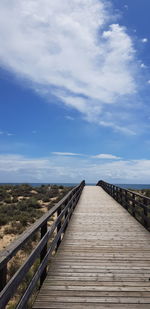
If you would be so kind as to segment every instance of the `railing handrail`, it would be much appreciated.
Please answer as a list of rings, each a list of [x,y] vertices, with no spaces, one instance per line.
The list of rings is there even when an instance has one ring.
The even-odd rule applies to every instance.
[[[25,307],[24,306],[27,302],[38,279],[40,279],[41,285],[45,279],[46,273],[46,269],[49,256],[55,249],[55,253],[56,252],[60,244],[64,234],[72,213],[77,203],[82,191],[86,181],[82,181],[81,183],[74,188],[60,201],[50,210],[37,221],[32,227],[27,229],[23,234],[6,249],[1,253],[1,257],[0,264],[1,267],[0,272],[1,279],[0,286],[1,290],[0,297],[0,309],[4,309],[6,305],[27,273],[33,264],[36,258],[40,255],[40,264],[29,285],[16,308],[20,309]],[[41,239],[23,264],[8,282],[6,281],[7,263],[23,246],[35,233],[39,229],[41,229]],[[49,229],[47,224],[49,219],[55,213],[57,213],[57,217],[54,221],[51,227]],[[48,249],[47,246],[48,241],[57,228],[57,232]]]
[[[97,182],[97,186],[100,186],[110,195],[126,209],[130,214],[134,216],[136,220],[137,220],[148,230],[150,230],[150,219],[149,215],[150,211],[150,198],[130,190],[111,184],[101,180]],[[143,210],[141,211],[140,209],[139,211],[139,207]]]

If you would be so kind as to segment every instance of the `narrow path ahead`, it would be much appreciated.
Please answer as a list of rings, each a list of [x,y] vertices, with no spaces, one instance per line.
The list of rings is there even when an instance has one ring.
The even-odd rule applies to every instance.
[[[141,225],[121,206],[112,198],[99,187],[89,186],[85,186],[84,190],[73,214],[65,235],[57,254],[51,263],[48,275],[41,289],[33,308],[35,309],[50,308],[79,309],[92,308],[138,309],[150,308],[150,241],[149,232]]]

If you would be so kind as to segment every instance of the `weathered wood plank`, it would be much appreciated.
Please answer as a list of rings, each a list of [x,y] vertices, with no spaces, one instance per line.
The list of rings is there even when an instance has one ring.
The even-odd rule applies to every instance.
[[[87,304],[79,303],[69,303],[63,302],[59,303],[49,302],[40,303],[42,302],[37,302],[37,306],[36,309],[88,309],[86,308],[95,309],[133,309],[149,309],[149,304],[131,304],[133,305],[127,304],[108,304],[90,303],[85,303]]]

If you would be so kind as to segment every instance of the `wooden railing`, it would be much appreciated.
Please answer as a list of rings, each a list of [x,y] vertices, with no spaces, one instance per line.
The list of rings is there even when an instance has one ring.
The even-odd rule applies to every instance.
[[[150,230],[150,198],[146,197],[145,196],[129,190],[122,188],[112,184],[107,183],[101,180],[96,185],[100,186],[110,195],[119,203],[133,216],[147,229]]]
[[[29,271],[37,258],[40,258],[40,262],[38,268],[32,278],[30,283],[25,291],[16,307],[17,309],[26,308],[26,305],[33,291],[36,284],[40,279],[40,284],[41,286],[46,276],[47,270],[47,266],[49,258],[52,254],[56,252],[60,244],[70,219],[73,211],[79,199],[86,181],[82,181],[79,185],[74,188],[59,202],[50,210],[45,214],[28,229],[15,241],[4,251],[0,255],[0,291],[1,289],[0,298],[0,309],[4,309],[7,304],[12,297],[23,280],[28,271]],[[40,231],[40,240],[29,256],[23,264],[19,269],[7,283],[7,264],[16,254],[32,237],[37,231]],[[53,215],[57,215],[53,223],[49,229],[48,226],[48,222]],[[48,243],[51,238],[51,244]]]

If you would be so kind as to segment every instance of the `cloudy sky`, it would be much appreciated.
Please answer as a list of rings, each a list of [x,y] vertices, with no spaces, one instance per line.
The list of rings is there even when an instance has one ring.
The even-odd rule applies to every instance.
[[[150,104],[150,25],[149,18],[150,0],[109,0],[10,0],[0,0],[0,7],[0,170],[0,182],[78,182],[84,178],[88,182],[96,182],[101,179],[114,183],[150,183]]]

